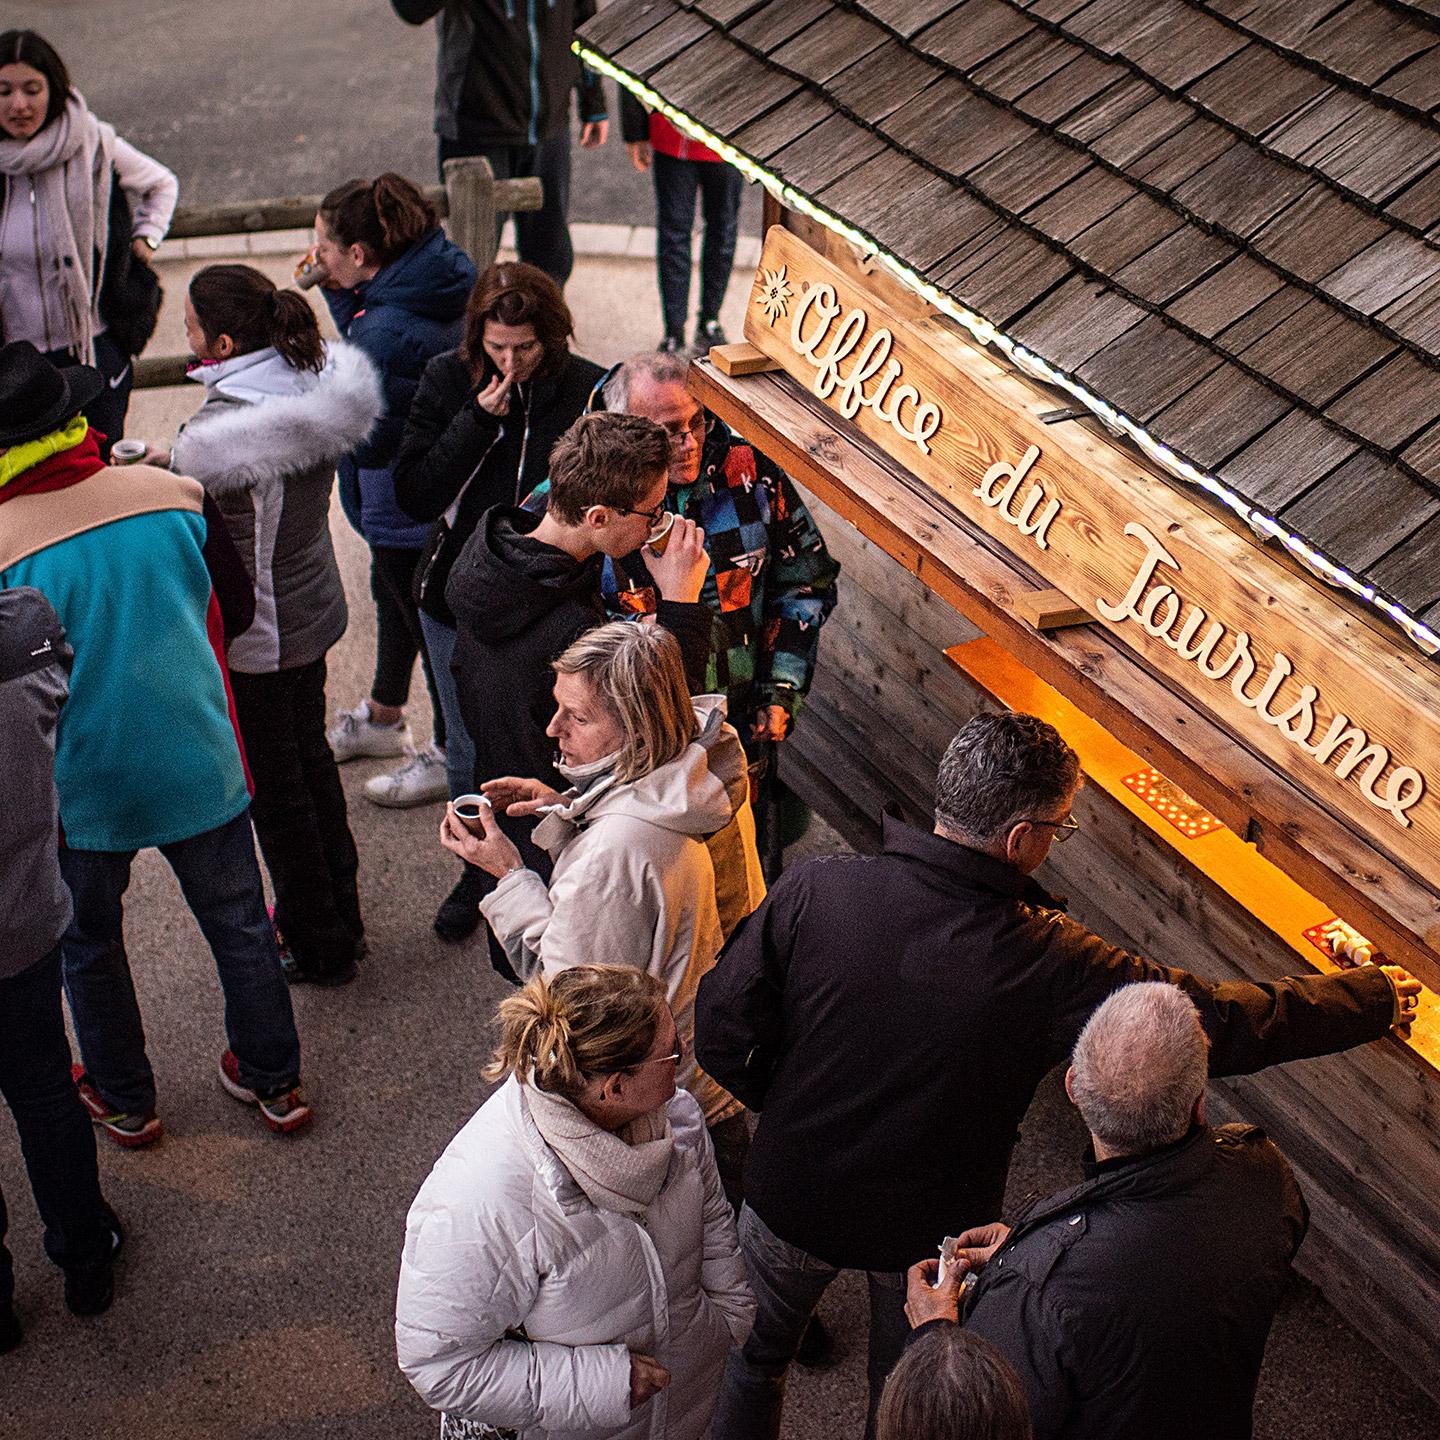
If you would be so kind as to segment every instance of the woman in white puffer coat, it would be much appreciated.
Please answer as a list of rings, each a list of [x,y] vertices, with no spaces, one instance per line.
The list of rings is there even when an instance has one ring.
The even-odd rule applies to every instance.
[[[697,1440],[709,1425],[727,1352],[748,1335],[755,1309],[697,1102],[674,1085],[679,1041],[662,989],[654,978],[631,967],[579,966],[547,980],[539,976],[500,1005],[501,1043],[487,1077],[509,1076],[444,1152],[410,1208],[398,1291],[396,1330],[399,1365],[426,1402],[442,1411],[445,1440],[509,1433],[530,1440]]]

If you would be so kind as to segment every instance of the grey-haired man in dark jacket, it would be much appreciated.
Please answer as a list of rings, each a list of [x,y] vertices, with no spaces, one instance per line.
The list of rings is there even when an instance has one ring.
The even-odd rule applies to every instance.
[[[1233,1124],[1213,1129],[1204,1122],[1209,1043],[1193,1002],[1175,986],[1137,983],[1117,991],[1096,1010],[1077,1040],[1065,1086],[1092,1134],[1082,1183],[1029,1205],[1008,1225],[997,1222],[964,1232],[942,1278],[934,1258],[914,1266],[908,1277],[907,1315],[919,1332],[957,1319],[963,1302],[965,1327],[991,1341],[1015,1369],[1029,1402],[1037,1440],[1250,1440],[1252,1407],[1266,1340],[1309,1217],[1288,1161],[1259,1128]]]
[[[98,1314],[109,1306],[113,1291],[112,1262],[121,1240],[120,1225],[100,1193],[94,1134],[71,1077],[71,1060],[61,1007],[61,940],[71,919],[71,900],[58,865],[59,815],[54,773],[56,725],[66,697],[72,654],[56,612],[37,589],[0,590],[0,776],[5,777],[0,812],[0,1052],[0,1090],[14,1117],[35,1200],[43,1222],[45,1252],[66,1273],[65,1300],[75,1314]],[[18,1344],[23,1336],[13,1308],[13,1265],[4,1241],[8,1216],[0,1194],[0,1354]]]

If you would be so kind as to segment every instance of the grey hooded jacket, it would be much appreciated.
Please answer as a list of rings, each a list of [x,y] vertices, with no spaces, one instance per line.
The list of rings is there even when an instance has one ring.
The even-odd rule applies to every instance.
[[[290,368],[272,348],[240,356],[204,372],[207,401],[176,437],[171,468],[198,479],[217,504],[256,589],[256,614],[251,627],[230,641],[226,655],[232,670],[261,675],[309,664],[322,657],[345,631],[348,612],[329,531],[329,509],[337,462],[367,438],[384,408],[380,379],[369,359],[353,345],[338,341],[327,346],[327,364],[318,376]]]
[[[71,898],[58,870],[59,814],[54,771],[56,732],[60,711],[68,694],[72,652],[57,614],[40,590],[23,587],[0,592],[0,801],[0,980],[15,977],[45,957],[59,942],[71,917]]]

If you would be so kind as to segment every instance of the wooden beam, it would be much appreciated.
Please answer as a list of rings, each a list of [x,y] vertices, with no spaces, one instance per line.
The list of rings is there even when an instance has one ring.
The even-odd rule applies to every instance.
[[[1017,601],[1016,612],[1037,630],[1046,631],[1091,623],[1095,617],[1059,590],[1051,588],[1022,595]]]
[[[690,385],[697,398],[980,628],[1150,763],[1183,787],[1233,830],[1257,843],[1267,857],[1433,987],[1440,990],[1440,957],[1423,938],[1440,922],[1440,898],[1344,824],[1148,669],[1097,625],[1042,634],[1017,613],[1019,597],[1044,587],[1041,581],[926,487],[860,437],[838,433],[832,416],[785,375],[728,378],[702,361],[691,367]]]
[[[754,346],[746,342],[737,342],[711,348],[707,357],[714,366],[727,376],[742,376],[767,372],[780,369],[779,364]]]

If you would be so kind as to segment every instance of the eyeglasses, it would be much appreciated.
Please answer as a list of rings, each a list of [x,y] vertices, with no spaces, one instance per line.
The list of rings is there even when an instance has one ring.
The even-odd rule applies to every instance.
[[[702,444],[705,427],[706,417],[704,408],[699,408],[689,421],[676,425],[672,424],[662,426],[666,431],[672,449],[683,448],[687,436],[693,439],[697,445]]]
[[[647,519],[652,529],[659,526],[665,513],[664,504],[663,502],[652,510],[639,509],[626,507],[614,507],[620,514],[642,516]]]
[[[683,1058],[680,1052],[663,1056],[650,1058],[636,1063],[631,1069],[638,1069],[646,1065],[659,1063],[678,1062]]]
[[[1054,839],[1056,844],[1064,844],[1080,827],[1079,821],[1072,814],[1059,821],[1035,819],[1028,822],[1032,825],[1043,825],[1053,827],[1056,831]]]

